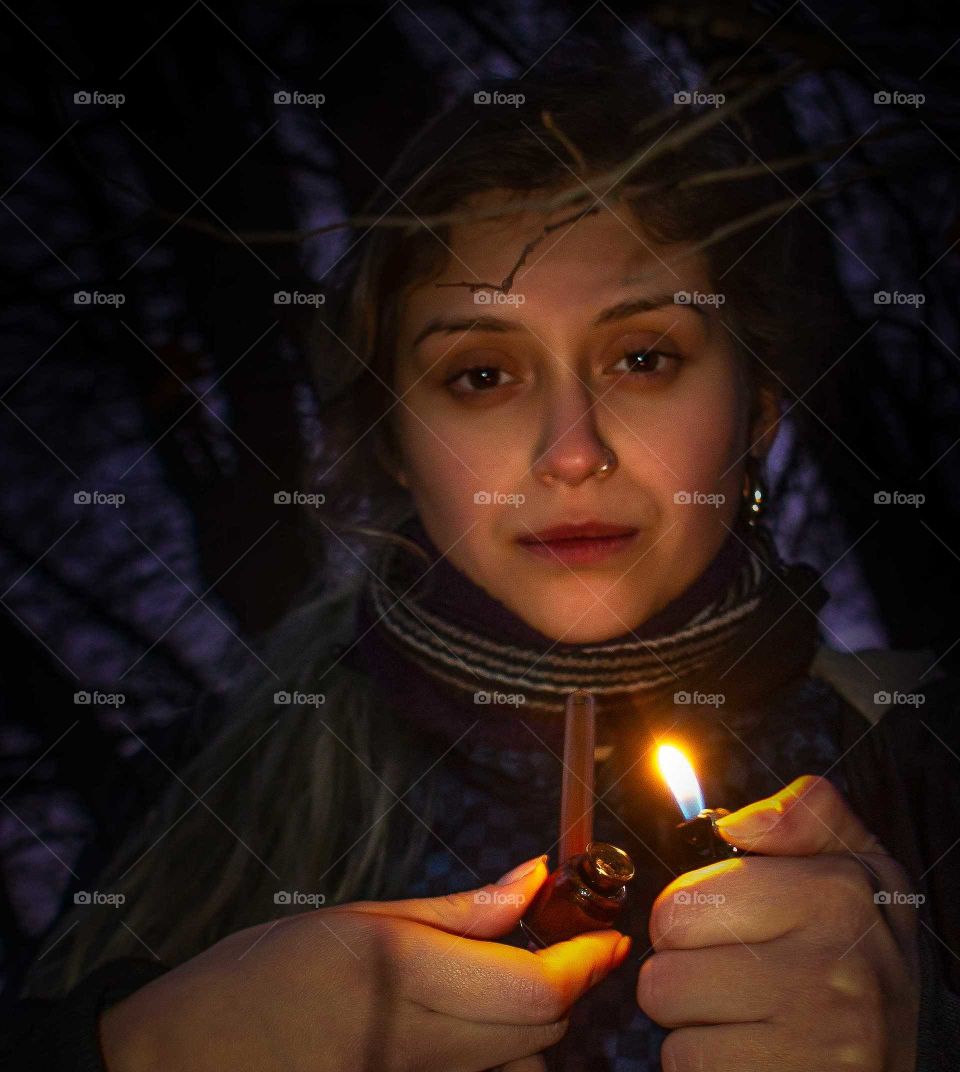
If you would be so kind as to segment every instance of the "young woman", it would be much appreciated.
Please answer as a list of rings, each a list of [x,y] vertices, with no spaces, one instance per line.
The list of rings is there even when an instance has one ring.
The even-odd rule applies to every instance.
[[[923,681],[927,735],[903,708],[856,710],[855,677],[825,681],[835,663],[820,650],[816,615],[827,596],[812,567],[781,562],[763,519],[762,462],[776,439],[785,402],[827,355],[785,246],[790,220],[772,233],[726,226],[779,193],[769,177],[702,180],[738,162],[738,139],[726,124],[662,148],[684,114],[647,68],[553,72],[450,107],[398,160],[370,214],[406,214],[411,227],[375,227],[345,262],[344,282],[312,339],[324,419],[312,489],[326,496],[314,513],[328,549],[317,584],[263,647],[260,677],[243,682],[221,726],[194,725],[164,795],[96,885],[125,896],[122,907],[82,905],[60,920],[57,945],[32,968],[10,1052],[18,1067],[195,1070],[592,1070],[934,1070],[957,1053],[957,1006],[940,950],[956,936],[956,916],[939,885],[955,874],[927,817],[958,805],[945,748],[959,690],[952,680]],[[638,867],[629,907],[617,924],[531,953],[516,924],[556,860],[564,699],[578,686],[594,692],[598,713],[596,836],[628,850]],[[694,758],[708,805],[737,808],[722,836],[753,855],[685,871],[671,834],[679,816],[650,760],[660,739],[682,744]],[[849,662],[876,692],[888,683],[881,663]],[[624,162],[644,158],[626,183]]]

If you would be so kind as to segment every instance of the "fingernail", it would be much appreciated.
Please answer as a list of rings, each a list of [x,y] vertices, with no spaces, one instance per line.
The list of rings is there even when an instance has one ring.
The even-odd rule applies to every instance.
[[[514,868],[497,880],[496,885],[500,886],[509,884],[531,873],[538,865],[541,861],[546,863],[547,857],[546,853],[523,863]]]
[[[777,809],[766,806],[757,807],[750,805],[738,811],[717,819],[716,824],[717,828],[737,838],[756,838],[769,831],[781,819],[781,814]]]
[[[629,951],[632,941],[630,936],[625,935],[619,941],[615,947],[613,961],[615,967],[618,967],[626,957]]]

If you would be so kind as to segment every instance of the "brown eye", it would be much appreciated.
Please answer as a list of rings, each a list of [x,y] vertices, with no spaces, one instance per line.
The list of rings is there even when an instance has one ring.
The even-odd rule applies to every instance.
[[[644,350],[641,346],[627,350],[613,368],[616,371],[618,366],[625,362],[625,367],[621,371],[634,378],[654,377],[658,378],[666,373],[668,362],[681,360],[677,355],[671,354],[656,350]]]
[[[504,370],[496,366],[472,366],[455,373],[445,381],[445,385],[449,387],[456,393],[464,394],[475,393],[483,393],[504,385],[499,380],[500,375],[507,375]]]

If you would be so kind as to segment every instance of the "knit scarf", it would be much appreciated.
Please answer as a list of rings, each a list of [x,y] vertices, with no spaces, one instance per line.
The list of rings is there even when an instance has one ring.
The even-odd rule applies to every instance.
[[[451,744],[469,730],[472,742],[513,749],[562,748],[565,698],[575,687],[592,690],[600,719],[620,719],[717,693],[743,706],[806,671],[819,643],[817,614],[829,596],[811,565],[783,563],[768,529],[739,522],[708,566],[685,591],[639,626],[604,642],[573,644],[555,640],[534,629],[454,566],[436,547],[415,515],[397,530],[426,553],[427,561],[394,541],[385,544],[366,579],[358,605],[355,639],[346,662],[372,677],[413,727]]]

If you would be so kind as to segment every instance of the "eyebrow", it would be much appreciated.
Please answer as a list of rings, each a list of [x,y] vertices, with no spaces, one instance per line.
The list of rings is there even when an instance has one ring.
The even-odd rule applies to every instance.
[[[696,304],[677,304],[674,300],[674,293],[649,295],[625,300],[615,304],[600,312],[592,321],[591,327],[622,320],[634,315],[659,309],[669,306],[679,310],[695,312],[705,323],[708,315],[703,306]],[[485,315],[470,317],[466,316],[450,317],[440,316],[430,320],[413,340],[412,347],[416,348],[428,337],[435,334],[447,335],[474,329],[503,333],[509,333],[521,330],[520,325],[503,318]]]

